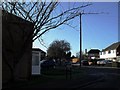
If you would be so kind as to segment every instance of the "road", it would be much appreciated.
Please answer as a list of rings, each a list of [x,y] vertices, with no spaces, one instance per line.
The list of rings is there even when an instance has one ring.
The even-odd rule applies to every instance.
[[[100,67],[85,67],[87,68],[84,67],[90,76],[91,75],[97,75],[102,77],[100,77],[101,79],[95,82],[89,84],[83,87],[78,87],[78,89],[81,88],[119,88],[120,90],[120,69],[116,68],[112,68]]]

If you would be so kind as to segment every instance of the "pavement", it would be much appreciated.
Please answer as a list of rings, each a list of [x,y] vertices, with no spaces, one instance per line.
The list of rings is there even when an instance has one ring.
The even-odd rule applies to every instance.
[[[116,69],[120,69],[120,67],[114,67],[102,66],[82,66],[83,68],[87,67],[85,68],[107,68]]]

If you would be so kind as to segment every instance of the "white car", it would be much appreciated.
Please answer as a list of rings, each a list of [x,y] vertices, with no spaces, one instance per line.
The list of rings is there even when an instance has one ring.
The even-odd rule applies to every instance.
[[[97,65],[103,65],[107,64],[107,61],[105,60],[99,60],[98,62],[97,60]]]
[[[108,63],[107,62],[106,60],[102,60],[101,62],[100,60],[100,65],[104,65]]]
[[[100,63],[100,61],[97,61],[97,65],[101,64]]]

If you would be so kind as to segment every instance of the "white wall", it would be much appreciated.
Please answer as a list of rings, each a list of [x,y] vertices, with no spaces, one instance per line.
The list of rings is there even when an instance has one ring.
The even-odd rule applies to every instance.
[[[32,69],[32,75],[36,75],[37,74],[38,75],[39,74],[40,76],[41,72],[41,68],[40,64],[41,56],[41,52],[37,51],[32,51]],[[34,62],[36,62],[35,60],[37,59],[37,66],[35,63],[33,63]]]
[[[111,50],[111,53],[108,53],[108,51],[105,51],[105,55],[103,51],[101,56],[101,54],[100,53],[100,58],[105,58],[103,59],[110,58],[115,58],[116,56],[116,50]]]

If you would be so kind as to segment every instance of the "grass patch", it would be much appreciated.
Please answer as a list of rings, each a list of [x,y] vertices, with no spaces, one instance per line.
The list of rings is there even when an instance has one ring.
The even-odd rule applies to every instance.
[[[30,80],[26,82],[27,81],[24,82],[14,83],[14,85],[7,85],[4,87],[27,87],[37,84],[41,84],[49,82],[53,82],[59,80],[66,80],[66,73],[65,68],[61,67],[58,68],[45,70],[43,71],[41,71],[41,75],[37,76],[32,76]],[[76,79],[81,78],[86,75],[86,74],[85,70],[81,69],[77,67],[73,67],[72,70],[72,79]]]
[[[45,75],[64,75],[65,74],[65,70],[63,69],[49,69],[41,71],[42,74]]]
[[[58,68],[45,70],[41,72],[42,74],[43,75],[44,75],[53,79],[65,79],[66,73],[66,69],[62,67],[63,68],[60,67]],[[82,76],[86,74],[85,70],[82,69],[78,67],[73,67],[71,72],[72,76],[75,76],[73,77],[78,76],[76,77]]]

